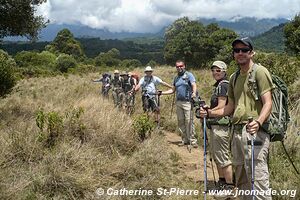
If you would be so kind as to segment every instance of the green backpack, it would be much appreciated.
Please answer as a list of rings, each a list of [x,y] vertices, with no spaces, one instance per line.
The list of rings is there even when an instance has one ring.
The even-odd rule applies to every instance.
[[[272,91],[272,110],[270,115],[268,119],[262,125],[262,129],[266,131],[270,136],[271,142],[278,141],[283,141],[287,130],[287,126],[290,120],[290,116],[288,112],[288,90],[287,86],[283,80],[279,77],[271,73],[272,81],[275,87]],[[256,78],[256,74],[257,68],[261,66],[261,65],[254,64],[249,76],[248,85],[249,89],[253,96],[256,101],[260,100],[258,88]],[[239,71],[237,71],[234,76],[234,85],[236,82],[236,80],[239,74]]]

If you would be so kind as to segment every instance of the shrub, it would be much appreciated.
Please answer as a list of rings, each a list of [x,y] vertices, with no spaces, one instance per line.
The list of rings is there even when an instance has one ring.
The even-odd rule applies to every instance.
[[[0,96],[2,97],[9,93],[16,83],[16,77],[15,70],[16,64],[14,60],[5,52],[2,50],[0,50]]]
[[[135,131],[139,136],[142,141],[146,139],[147,137],[147,136],[151,135],[152,130],[153,132],[154,125],[155,127],[153,120],[152,122],[146,114],[142,114],[142,115],[137,116],[134,120],[133,126]]]
[[[56,66],[59,71],[64,72],[62,73],[68,72],[68,69],[73,68],[75,68],[77,66],[77,62],[76,61],[72,56],[66,54],[62,54],[58,56],[56,60]]]

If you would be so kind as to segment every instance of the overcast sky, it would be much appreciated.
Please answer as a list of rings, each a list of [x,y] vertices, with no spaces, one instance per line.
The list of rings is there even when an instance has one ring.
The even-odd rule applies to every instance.
[[[43,15],[53,23],[64,23],[73,24],[80,23],[95,28],[105,28],[113,32],[119,32],[123,31],[134,32],[158,32],[162,27],[171,23],[180,17],[187,16],[191,19],[195,19],[199,17],[213,18],[229,20],[237,16],[243,16],[261,18],[276,18],[280,17],[290,19],[300,12],[300,0],[47,0],[47,3],[41,5],[38,9],[38,13]]]

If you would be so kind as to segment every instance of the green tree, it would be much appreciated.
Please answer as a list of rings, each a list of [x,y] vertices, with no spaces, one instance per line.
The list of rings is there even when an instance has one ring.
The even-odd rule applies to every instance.
[[[95,56],[95,65],[98,66],[108,66],[110,67],[115,66],[119,66],[121,62],[120,58],[119,60],[120,55],[120,51],[118,49],[114,48],[112,48],[112,49],[105,53],[101,52],[96,58]]]
[[[0,50],[0,96],[2,97],[9,93],[16,83],[16,79],[15,70],[16,64],[14,60],[5,52],[2,50]]]
[[[56,37],[53,41],[53,42],[46,46],[45,49],[48,51],[58,54],[62,53],[66,54],[71,55],[78,60],[83,60],[83,59],[85,56],[82,48],[80,42],[76,40],[71,32],[67,29],[64,29],[58,32]]]
[[[285,43],[287,52],[292,52],[296,54],[300,54],[300,14],[299,14],[295,16],[293,20],[285,25],[284,30],[284,35],[286,39]]]
[[[178,59],[183,59],[189,65],[195,67],[203,67],[207,65],[210,61],[216,58],[218,54],[222,54],[227,53],[232,41],[237,37],[235,33],[231,30],[219,28],[217,24],[211,24],[205,27],[203,24],[197,21],[190,21],[185,17],[175,21],[167,30],[165,35],[165,39],[164,56],[167,64],[173,64]]]
[[[64,73],[71,69],[71,68],[75,68],[77,65],[77,63],[75,59],[71,56],[67,54],[62,54],[57,57],[56,62],[57,69]]]
[[[36,7],[47,1],[45,0],[1,0],[0,7],[0,38],[7,36],[24,36],[30,39],[37,39],[38,35],[38,31],[45,27],[48,22],[45,22],[42,16],[35,16]]]

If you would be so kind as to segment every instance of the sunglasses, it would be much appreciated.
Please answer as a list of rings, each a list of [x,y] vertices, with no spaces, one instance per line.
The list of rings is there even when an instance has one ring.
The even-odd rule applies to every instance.
[[[184,65],[176,65],[176,68],[180,68],[185,66]]]
[[[243,52],[241,53],[246,53],[252,50],[249,48],[235,48],[232,50],[236,53],[240,53],[241,50]]]
[[[211,69],[212,72],[216,72],[219,73],[223,70],[219,69]]]

